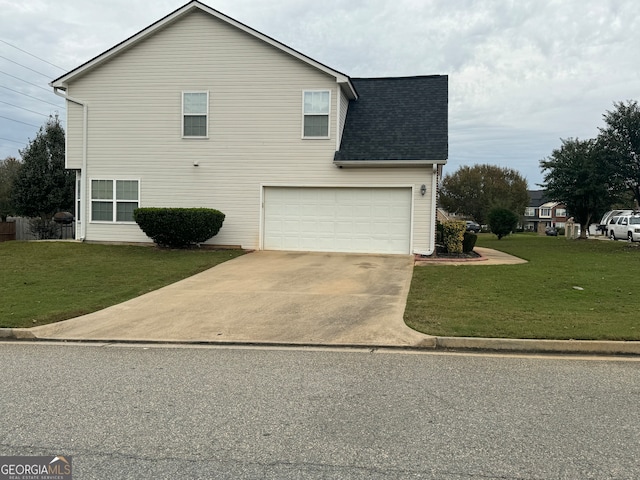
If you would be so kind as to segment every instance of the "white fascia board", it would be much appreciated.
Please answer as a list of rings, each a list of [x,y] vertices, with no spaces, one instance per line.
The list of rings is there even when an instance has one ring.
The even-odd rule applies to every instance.
[[[447,160],[364,160],[360,161],[354,160],[334,160],[334,165],[341,167],[412,167],[417,166],[440,165],[446,164]]]
[[[231,18],[197,1],[193,0],[182,7],[120,43],[89,61],[64,75],[50,82],[50,86],[66,89],[68,81],[103,63],[119,53],[135,44],[195,9],[205,12],[263,41],[335,78],[351,99],[356,99],[357,95],[349,77],[342,73],[328,67],[266,35],[259,32],[246,25]]]

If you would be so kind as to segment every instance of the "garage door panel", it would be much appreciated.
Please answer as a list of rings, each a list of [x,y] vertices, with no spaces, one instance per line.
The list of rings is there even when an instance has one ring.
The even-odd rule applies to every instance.
[[[264,239],[263,244],[265,249],[278,249],[378,253],[410,253],[411,188],[320,188],[298,187],[266,187],[264,193]]]

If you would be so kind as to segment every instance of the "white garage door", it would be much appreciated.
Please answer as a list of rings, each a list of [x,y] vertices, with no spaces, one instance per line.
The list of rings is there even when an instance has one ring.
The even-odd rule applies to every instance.
[[[264,249],[279,250],[347,252],[409,254],[410,250],[411,220],[411,188],[329,188],[289,187],[264,187]]]

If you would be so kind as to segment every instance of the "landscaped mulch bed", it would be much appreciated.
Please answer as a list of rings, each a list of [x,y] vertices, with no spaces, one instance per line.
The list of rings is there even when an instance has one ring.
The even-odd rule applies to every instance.
[[[425,263],[444,262],[442,263],[453,262],[460,262],[477,261],[485,259],[481,255],[474,251],[460,254],[449,253],[443,245],[436,245],[436,251],[431,256],[419,255],[415,255],[416,264]]]

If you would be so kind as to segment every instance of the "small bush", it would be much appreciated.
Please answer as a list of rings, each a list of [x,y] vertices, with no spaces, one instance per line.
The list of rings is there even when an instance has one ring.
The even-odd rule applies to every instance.
[[[474,248],[478,237],[475,233],[470,232],[466,232],[464,233],[463,242],[463,253],[467,253],[472,252]]]
[[[447,221],[443,223],[443,242],[446,248],[449,253],[459,254],[463,252],[463,239],[466,226],[465,222],[459,221]]]
[[[565,228],[563,227],[559,227],[556,229],[557,231],[558,236],[564,236],[565,234]]]
[[[222,226],[225,216],[222,212],[214,209],[200,208],[139,208],[134,210],[134,219],[146,235],[150,237],[158,246],[177,248],[183,248],[205,242],[217,234]]]
[[[492,233],[498,236],[499,241],[503,237],[508,235],[516,229],[519,220],[518,215],[510,210],[503,208],[493,208],[488,215],[488,223]]]

